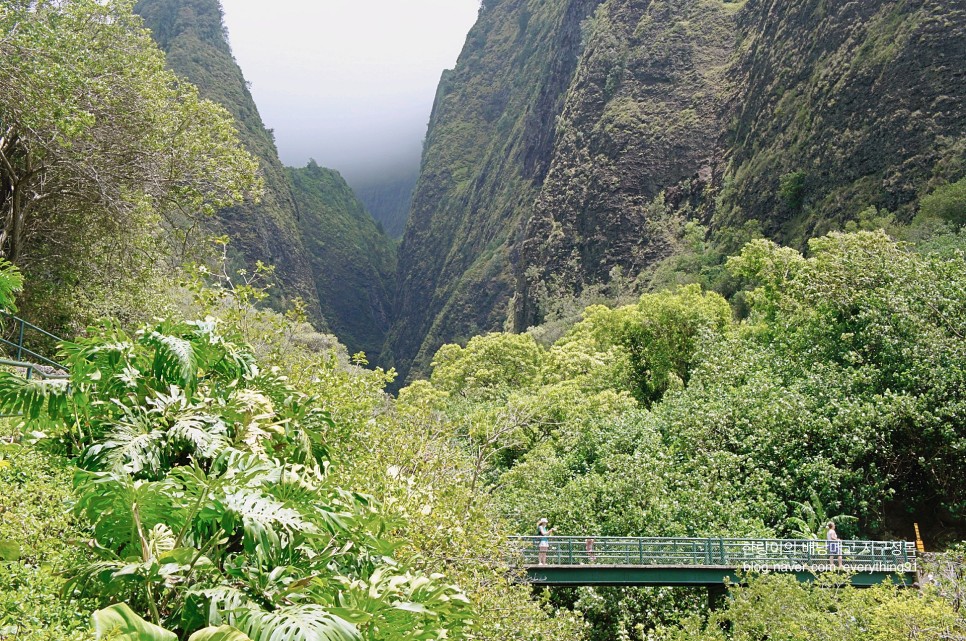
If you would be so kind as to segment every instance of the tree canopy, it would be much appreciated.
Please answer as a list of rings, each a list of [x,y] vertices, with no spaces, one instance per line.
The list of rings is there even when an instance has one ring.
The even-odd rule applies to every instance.
[[[103,288],[117,287],[118,276],[146,271],[166,256],[185,251],[187,233],[206,214],[258,190],[255,160],[240,148],[231,119],[223,108],[199,98],[197,90],[165,69],[166,62],[126,0],[65,0],[61,1],[31,0],[0,5],[0,216],[0,254],[29,272],[46,273],[45,282],[58,279],[73,286],[95,278]]]

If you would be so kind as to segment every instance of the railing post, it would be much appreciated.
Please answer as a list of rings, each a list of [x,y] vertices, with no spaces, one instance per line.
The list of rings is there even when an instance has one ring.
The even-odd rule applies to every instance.
[[[639,563],[639,565],[644,566],[643,545],[643,539],[639,537],[638,541]]]
[[[705,564],[710,566],[712,563],[712,552],[711,550],[712,540],[709,538],[704,539],[705,555]]]
[[[568,564],[573,566],[573,542],[572,538],[567,540],[568,550]]]
[[[725,555],[724,542],[722,538],[718,538],[719,543],[720,561],[722,566],[726,565]]]
[[[19,334],[17,348],[17,360],[22,360],[23,344],[24,337],[25,323],[22,319],[18,319],[19,321]]]

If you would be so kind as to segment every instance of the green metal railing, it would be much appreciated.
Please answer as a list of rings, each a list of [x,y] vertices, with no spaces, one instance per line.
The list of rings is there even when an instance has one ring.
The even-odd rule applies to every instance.
[[[56,361],[26,347],[26,341],[38,338],[42,341],[51,342],[55,344],[62,342],[60,338],[20,318],[5,312],[0,312],[0,319],[3,325],[3,332],[0,336],[0,345],[5,346],[7,354],[13,363],[26,363],[34,365],[42,365],[66,372],[66,367]]]
[[[58,370],[51,372],[41,368],[37,364],[22,361],[18,361],[7,359],[0,359],[0,367],[12,368],[28,380],[35,378],[43,380],[65,380],[69,379],[69,375],[62,370]]]
[[[831,554],[828,541],[819,540],[714,538],[614,537],[547,537],[549,544],[545,551],[544,565],[570,566],[593,565],[626,566],[664,566],[669,567],[690,566],[721,567],[752,570],[791,571],[834,563],[838,565],[840,556],[844,567],[872,571],[916,571],[915,543],[902,541],[872,541],[840,540],[841,553]],[[511,557],[516,565],[533,566],[540,564],[540,542],[544,537],[510,537]]]
[[[56,380],[64,380],[66,386],[69,378],[66,367],[54,360],[26,347],[25,340],[36,336],[57,343],[62,342],[60,338],[20,318],[4,312],[0,312],[0,320],[3,326],[3,331],[0,335],[0,347],[4,347],[10,358],[0,358],[0,370],[12,372],[27,379]],[[0,418],[10,418],[21,416],[20,414],[0,414]]]

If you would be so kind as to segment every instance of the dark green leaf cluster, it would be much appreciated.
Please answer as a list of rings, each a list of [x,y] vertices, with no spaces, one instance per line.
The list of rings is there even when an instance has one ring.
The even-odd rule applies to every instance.
[[[69,315],[98,309],[116,314],[142,310],[158,303],[150,297],[136,298],[130,290],[159,286],[157,280],[171,260],[176,264],[195,249],[191,232],[207,214],[259,192],[255,160],[240,147],[232,121],[224,109],[199,97],[197,89],[165,69],[165,60],[125,1],[71,0],[67,2],[19,2],[0,5],[0,239],[0,253],[38,279],[24,301],[38,317],[44,311],[59,322]]]

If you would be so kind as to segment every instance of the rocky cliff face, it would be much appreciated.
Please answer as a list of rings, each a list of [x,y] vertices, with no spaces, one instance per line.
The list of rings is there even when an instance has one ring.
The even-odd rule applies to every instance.
[[[551,0],[536,3],[523,0],[488,0],[482,7],[478,23],[472,28],[455,70],[443,74],[431,118],[422,165],[399,258],[398,290],[394,306],[396,321],[390,336],[388,357],[406,379],[414,362],[418,372],[443,343],[502,327],[513,288],[512,255],[517,251],[520,232],[548,170],[554,135],[554,120],[560,113],[578,61],[582,37],[581,24],[594,10],[600,0]]]
[[[718,116],[727,98],[725,73],[734,47],[737,4],[718,2],[653,2],[649,0],[611,0],[603,4],[589,24],[585,48],[557,125],[549,174],[536,201],[524,237],[514,322],[521,330],[539,319],[532,290],[541,284],[553,291],[580,289],[583,285],[603,281],[616,266],[632,274],[666,255],[669,250],[665,237],[654,227],[654,199],[673,185],[692,193],[696,184],[704,186],[710,177],[719,133]]]
[[[346,346],[351,354],[362,351],[372,360],[378,360],[391,321],[391,295],[395,272],[395,250],[392,242],[386,234],[378,229],[376,223],[339,173],[319,166],[313,160],[304,169],[288,169],[292,181],[302,237],[315,275],[315,284],[324,317],[328,320],[330,328]]]
[[[275,303],[284,308],[293,297],[302,297],[313,321],[320,329],[324,324],[311,266],[300,235],[295,204],[287,174],[279,159],[273,138],[264,126],[241,71],[231,54],[222,20],[222,10],[218,0],[140,0],[135,7],[161,48],[165,51],[169,66],[177,73],[197,86],[203,96],[225,106],[235,117],[241,140],[249,151],[259,159],[266,189],[259,203],[246,203],[217,213],[214,232],[230,236],[230,249],[235,266],[251,268],[257,260],[276,267],[278,286]]]
[[[962,177],[966,136],[966,0],[882,0],[853,2],[750,0],[739,15],[737,56],[730,72],[737,86],[722,122],[728,132],[721,144],[722,205],[715,214],[715,225],[722,226],[753,219],[760,221],[769,235],[796,244],[834,228],[868,206],[884,207],[908,219],[921,193],[937,181]]]
[[[541,319],[540,295],[606,281],[615,266],[632,275],[672,251],[662,225],[669,215],[699,219],[718,234],[755,220],[768,235],[794,244],[838,226],[871,205],[908,217],[925,189],[964,174],[966,0],[869,0],[857,3],[822,0],[644,0],[564,1],[486,0],[456,67],[442,79],[409,221],[400,256],[397,319],[389,344],[400,370],[425,367],[438,345],[508,325],[520,330]]]

